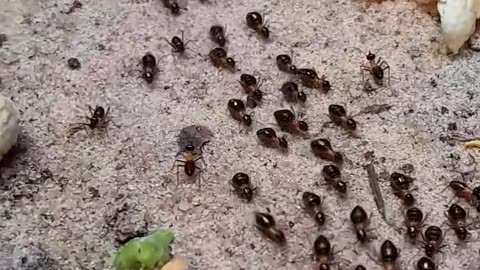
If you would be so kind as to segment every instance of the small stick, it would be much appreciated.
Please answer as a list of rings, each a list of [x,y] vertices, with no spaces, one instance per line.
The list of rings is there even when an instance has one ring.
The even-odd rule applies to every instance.
[[[370,164],[366,165],[365,167],[367,171],[370,185],[374,198],[376,204],[379,212],[384,220],[385,220],[385,207],[384,202],[378,182],[378,177],[375,171],[374,165],[370,163]]]

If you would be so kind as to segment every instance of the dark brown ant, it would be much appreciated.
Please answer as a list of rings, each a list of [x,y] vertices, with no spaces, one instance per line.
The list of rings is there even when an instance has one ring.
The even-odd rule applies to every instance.
[[[423,242],[423,246],[425,253],[426,256],[433,258],[436,252],[441,252],[441,249],[447,246],[448,245],[441,245],[445,236],[446,233],[442,233],[442,231],[440,227],[431,225],[433,226],[430,226],[426,229],[424,234],[422,234]]]
[[[357,205],[352,211],[350,215],[350,219],[353,225],[356,234],[357,240],[361,242],[362,244],[368,242],[370,238],[369,238],[367,233],[367,229],[369,222],[369,218],[366,212],[361,206]]]
[[[230,57],[227,57],[227,55],[226,51],[222,48],[215,48],[209,52],[209,57],[213,65],[218,68],[224,68],[229,70],[233,72],[235,69],[236,64],[234,59]]]
[[[314,155],[321,158],[321,159],[334,163],[338,165],[342,165],[344,161],[343,155],[339,152],[334,151],[329,140],[327,139],[316,139],[311,142],[311,149]]]
[[[454,231],[456,235],[459,240],[466,240],[469,234],[468,230],[467,232],[467,227],[471,225],[466,225],[467,214],[466,212],[460,205],[456,204],[452,204],[449,208],[446,213],[445,213],[450,223],[449,225]]]
[[[302,134],[308,131],[309,130],[308,125],[306,122],[297,119],[294,112],[291,111],[287,109],[282,109],[284,110],[278,110],[274,112],[274,118],[276,119],[277,123],[282,130],[293,134]]]
[[[210,29],[210,36],[211,40],[218,44],[220,47],[224,47],[226,42],[225,31],[226,30],[223,26],[219,25],[213,25]]]
[[[230,99],[227,106],[230,113],[233,118],[241,123],[246,126],[249,127],[251,126],[253,121],[252,119],[253,113],[249,114],[246,113],[246,109],[245,105],[243,101],[239,99]]]
[[[178,15],[180,14],[180,10],[187,10],[187,8],[184,8],[180,7],[179,3],[175,0],[162,0],[162,2],[165,8],[169,9],[173,15]]]
[[[179,168],[183,166],[185,174],[190,177],[194,176],[195,173],[198,168],[199,172],[198,176],[199,176],[198,186],[199,190],[201,186],[201,178],[202,168],[199,167],[196,163],[197,161],[202,160],[205,165],[202,154],[202,149],[203,147],[207,142],[200,147],[200,154],[196,155],[194,152],[195,148],[193,144],[187,144],[184,150],[183,159],[176,159],[174,163],[174,167],[176,164],[177,170],[177,187],[179,183]]]
[[[328,111],[329,115],[330,118],[333,123],[344,128],[349,131],[353,132],[355,131],[357,127],[357,123],[352,117],[348,116],[346,110],[343,106],[336,104],[331,104],[333,105],[329,105]]]
[[[240,172],[241,173],[236,173],[231,180],[231,185],[234,187],[235,191],[239,196],[240,197],[246,199],[248,203],[249,202],[251,201],[253,197],[253,193],[254,189],[251,184],[250,178],[247,174]]]
[[[155,77],[157,69],[157,65],[155,57],[149,52],[147,52],[142,58],[143,73],[143,77],[146,81],[148,83],[152,83]]]
[[[397,260],[399,256],[399,254],[398,250],[394,244],[389,240],[385,240],[381,246],[380,251],[380,262],[379,264],[383,265],[384,269],[387,270],[396,270],[398,269]]]
[[[279,148],[283,151],[288,151],[288,143],[285,137],[286,136],[278,137],[274,129],[270,128],[262,128],[257,131],[256,134],[262,144],[267,147],[272,148]]]
[[[383,85],[384,73],[385,70],[388,70],[388,83],[390,83],[390,68],[387,62],[383,60],[379,57],[377,61],[375,61],[376,55],[369,52],[366,57],[368,64],[366,65],[361,65],[361,69],[363,81],[364,85],[365,85],[364,71],[368,71],[372,76],[374,81],[377,85],[381,86]]]
[[[248,96],[247,97],[247,106],[252,109],[258,106],[262,101],[263,97],[263,92],[258,88],[262,85],[258,83],[256,78],[252,75],[248,74],[241,74],[240,79],[240,83],[245,92]]]
[[[297,67],[293,64],[293,60],[292,59],[289,55],[285,54],[281,54],[276,57],[276,62],[277,66],[281,71],[293,74],[296,74],[297,72]]]
[[[170,40],[172,41],[168,41],[168,39],[164,38],[165,41],[172,47],[174,52],[183,54],[185,52],[186,48],[186,46],[193,40],[190,40],[186,42],[184,40],[184,31],[181,31],[182,37],[175,36]]]
[[[355,267],[355,270],[367,270],[365,266],[361,265],[359,265]]]
[[[270,32],[266,25],[264,23],[262,16],[257,12],[249,12],[246,16],[246,22],[248,27],[256,31],[262,38],[267,39],[270,37]]]
[[[307,98],[307,96],[305,92],[301,91],[298,90],[298,85],[294,82],[289,81],[285,83],[284,83],[280,89],[286,101],[292,103],[297,103],[297,102],[301,103],[305,103]]]
[[[255,227],[263,234],[268,238],[280,245],[282,245],[286,244],[286,239],[284,234],[281,230],[276,227],[276,223],[272,215],[268,214],[269,213],[254,212],[255,218]]]
[[[397,172],[395,172],[391,174],[390,179],[390,183],[394,194],[400,198],[401,199],[402,199],[404,205],[409,206],[413,205],[415,201],[415,200],[414,196],[410,193],[410,188],[412,181],[413,183],[413,178]]]
[[[477,206],[477,210],[480,210],[480,187],[477,187],[472,190],[466,183],[458,181],[450,181],[449,186],[452,190],[455,195],[456,196],[464,199],[473,206]]]
[[[110,108],[109,106],[105,112],[105,109],[101,106],[96,106],[94,110],[91,106],[88,106],[89,111],[91,115],[90,117],[87,116],[88,123],[77,123],[73,124],[75,125],[71,130],[71,134],[72,134],[80,130],[80,129],[88,127],[92,130],[97,129],[106,129],[108,123],[111,123],[118,127],[111,119],[109,116]]]
[[[407,236],[408,236],[410,240],[416,240],[418,233],[420,232],[424,222],[424,215],[422,211],[418,208],[417,207],[408,208],[405,214],[405,224],[407,228]]]
[[[416,265],[416,270],[436,270],[436,267],[434,262],[430,259],[426,257],[421,257],[418,261]]]
[[[331,88],[330,81],[326,80],[326,76],[323,76],[319,77],[317,73],[314,69],[297,69],[296,73],[299,77],[301,81],[303,86],[305,86],[309,88],[320,89],[325,92],[328,92]]]
[[[302,199],[304,207],[307,212],[315,221],[319,226],[321,226],[325,224],[325,215],[323,212],[322,206],[322,202],[321,197],[311,192],[304,192],[302,196]]]
[[[322,171],[322,175],[325,179],[326,183],[334,187],[340,194],[345,195],[347,191],[347,187],[346,183],[342,180],[341,179],[341,174],[340,170],[337,166],[333,165],[327,165],[323,167]]]
[[[313,249],[314,259],[319,262],[319,266],[318,269],[321,270],[331,270],[330,265],[334,264],[333,263],[333,250],[329,240],[325,237],[325,236],[322,235],[318,236],[314,243]]]

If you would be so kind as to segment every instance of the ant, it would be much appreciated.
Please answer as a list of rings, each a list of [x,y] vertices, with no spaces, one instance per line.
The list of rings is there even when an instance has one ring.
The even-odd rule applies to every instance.
[[[280,91],[283,95],[286,101],[292,103],[297,103],[297,102],[301,103],[305,103],[307,98],[306,92],[302,91],[297,90],[299,89],[298,85],[294,82],[288,81],[281,86]]]
[[[225,34],[226,30],[223,26],[219,25],[213,25],[210,29],[210,36],[211,40],[218,44],[220,47],[224,47],[226,42],[226,39]]]
[[[276,120],[278,125],[280,126],[281,130],[294,134],[298,134],[306,132],[309,130],[308,125],[306,122],[297,119],[294,112],[291,111],[287,109],[282,109],[284,110],[278,110],[274,112],[274,117]]]
[[[467,214],[466,212],[460,205],[456,204],[452,204],[449,208],[445,214],[448,219],[450,223],[449,225],[454,231],[456,235],[459,240],[466,240],[469,233],[467,229],[467,227],[471,226],[466,224]]]
[[[241,173],[236,173],[231,180],[231,184],[235,190],[235,191],[239,196],[240,197],[246,199],[248,203],[249,202],[251,201],[253,197],[253,193],[254,189],[251,184],[250,178],[247,174],[240,172]]]
[[[226,51],[222,48],[218,47],[219,48],[215,48],[209,52],[209,57],[213,65],[218,68],[223,68],[227,69],[231,71],[235,71],[235,66],[236,64],[234,59],[230,57],[227,57],[227,55]]]
[[[172,14],[176,16],[180,14],[180,10],[187,10],[187,8],[181,8],[179,4],[176,0],[162,0],[164,7],[170,10]]]
[[[441,254],[441,249],[449,245],[444,244],[446,245],[441,245],[446,234],[446,232],[442,234],[442,231],[440,227],[431,225],[433,226],[430,226],[426,229],[424,234],[422,234],[423,242],[423,246],[425,253],[425,255],[431,258],[433,258],[435,252],[440,252]]]
[[[367,254],[375,263],[383,265],[384,269],[387,270],[395,270],[399,269],[398,267],[397,260],[399,256],[399,254],[398,250],[394,244],[389,240],[385,240],[382,244],[380,248],[380,262],[373,258],[367,253]]]
[[[407,228],[407,235],[409,239],[415,241],[419,232],[420,231],[426,217],[420,209],[416,207],[408,208],[405,214],[405,224]]]
[[[352,211],[350,215],[350,219],[353,225],[356,234],[357,240],[358,241],[359,241],[363,244],[369,241],[370,239],[368,236],[367,232],[367,228],[369,224],[370,220],[366,212],[361,206],[357,205]]]
[[[155,57],[149,52],[147,52],[142,58],[143,73],[143,77],[146,81],[148,84],[152,83],[156,74],[157,69],[156,68],[157,65]]]
[[[264,23],[262,16],[257,12],[249,12],[246,16],[246,22],[248,27],[256,31],[262,38],[267,39],[270,37],[270,32],[266,25]]]
[[[194,152],[195,150],[194,144],[190,143],[185,146],[184,152],[183,159],[176,159],[173,165],[177,167],[177,187],[179,183],[179,167],[183,167],[186,175],[190,177],[194,176],[196,170],[199,169],[199,175],[198,188],[201,189],[201,178],[202,168],[197,165],[196,162],[201,159],[205,166],[205,162],[202,155],[202,151],[203,147],[208,141],[203,143],[200,147],[200,152],[197,156]],[[179,152],[177,156],[181,153]]]
[[[415,270],[435,270],[436,268],[435,263],[430,259],[426,257],[421,257],[418,261],[416,265],[416,266]]]
[[[243,101],[239,99],[230,99],[228,102],[227,106],[230,113],[233,118],[241,123],[247,127],[251,127],[253,120],[252,121],[253,112],[249,114],[246,113],[246,109],[245,105]]]
[[[91,129],[91,130],[98,129],[106,129],[108,123],[112,122],[111,123],[118,127],[109,117],[110,108],[109,106],[105,112],[105,109],[101,106],[96,106],[94,110],[91,106],[88,106],[89,111],[91,115],[89,118],[87,115],[86,119],[90,122],[86,123],[75,123],[77,126],[72,129],[72,133],[74,133],[81,129],[82,125],[85,129],[87,127]]]
[[[286,239],[284,234],[281,230],[276,227],[276,223],[272,215],[268,214],[269,213],[254,212],[255,220],[255,226],[262,234],[276,243],[280,245],[282,245],[286,244]]]
[[[451,188],[453,192],[457,197],[465,199],[468,202],[473,206],[476,206],[477,211],[480,212],[480,187],[477,187],[472,190],[466,183],[458,181],[451,181],[448,186],[449,187]]]
[[[328,92],[331,88],[330,81],[326,80],[326,76],[322,75],[324,76],[319,77],[317,73],[314,69],[297,69],[296,73],[299,77],[301,81],[303,86],[305,86],[309,88],[320,89],[325,92]]]
[[[390,183],[394,194],[398,197],[403,200],[403,204],[407,206],[410,206],[414,204],[415,200],[414,196],[410,193],[410,186],[414,179],[413,178],[397,172],[395,172],[391,174],[390,179]]]
[[[322,201],[320,197],[314,193],[310,192],[304,192],[302,196],[302,199],[304,207],[307,212],[316,222],[319,226],[321,226],[325,224],[325,215],[323,212],[322,205]]]
[[[274,129],[270,128],[262,128],[257,131],[256,134],[262,144],[267,147],[272,148],[279,148],[283,151],[288,151],[288,143],[285,137],[286,136],[278,137]]]
[[[333,165],[325,165],[322,170],[322,174],[327,184],[332,185],[341,195],[345,195],[347,191],[347,187],[346,183],[342,180],[341,179],[341,174],[340,170],[337,166]]]
[[[329,140],[327,139],[317,139],[312,141],[310,145],[312,151],[315,156],[319,157],[324,160],[334,163],[338,165],[342,165],[344,161],[343,155],[339,152],[334,151]]]
[[[185,52],[186,48],[186,46],[193,40],[190,40],[186,42],[184,42],[184,31],[182,30],[181,32],[182,36],[181,38],[177,36],[175,36],[170,40],[172,41],[168,41],[168,39],[164,38],[163,39],[172,47],[174,52],[183,54]]]
[[[276,62],[277,66],[281,71],[293,74],[296,74],[297,72],[297,67],[293,64],[293,60],[292,59],[289,55],[285,54],[281,54],[276,57]]]
[[[318,236],[314,243],[313,249],[314,259],[314,260],[319,262],[319,266],[318,269],[321,270],[331,270],[330,265],[332,265],[333,258],[334,252],[333,254],[333,249],[329,241],[325,236],[321,235],[319,236]]]
[[[335,104],[331,104],[333,105],[329,105],[328,112],[330,118],[333,123],[344,128],[349,131],[352,132],[356,131],[357,126],[357,122],[351,117],[347,115],[346,109],[343,106]]]
[[[247,94],[247,106],[252,109],[256,107],[262,102],[263,94],[263,92],[258,88],[262,85],[257,83],[257,79],[252,75],[248,74],[241,74],[240,79],[240,83],[242,87]]]
[[[383,85],[384,73],[385,70],[388,70],[388,82],[390,85],[390,68],[387,62],[383,60],[379,57],[377,61],[375,61],[376,55],[369,52],[366,57],[368,64],[366,65],[361,65],[362,78],[363,80],[364,86],[365,84],[364,71],[368,71],[372,76],[374,81],[377,85],[381,86]]]

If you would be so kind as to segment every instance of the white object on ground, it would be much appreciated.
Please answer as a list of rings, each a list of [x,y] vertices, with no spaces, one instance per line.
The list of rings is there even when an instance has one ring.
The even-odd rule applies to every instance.
[[[189,266],[189,264],[187,260],[183,258],[178,257],[174,257],[166,264],[160,269],[163,270],[188,270]]]
[[[0,95],[0,161],[6,153],[16,144],[19,132],[19,113],[13,103],[9,99],[5,97]]]
[[[441,18],[441,25],[444,41],[449,49],[455,54],[457,54],[459,50],[475,31],[476,23],[476,19],[479,18],[480,12],[480,0],[438,0],[437,8]]]

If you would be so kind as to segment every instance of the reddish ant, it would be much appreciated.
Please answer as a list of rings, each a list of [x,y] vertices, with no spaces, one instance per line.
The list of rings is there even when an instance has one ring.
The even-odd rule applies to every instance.
[[[390,84],[390,68],[387,62],[383,60],[379,57],[377,61],[375,61],[376,55],[369,52],[366,57],[368,64],[366,65],[361,65],[362,78],[363,80],[364,86],[365,84],[364,71],[368,71],[372,76],[374,81],[377,85],[382,86],[383,84],[384,75],[384,71],[388,70],[388,84]]]
[[[206,165],[202,155],[203,147],[208,141],[203,143],[200,147],[200,154],[194,154],[195,148],[193,144],[187,144],[184,150],[183,159],[176,159],[173,165],[177,167],[177,187],[179,183],[179,167],[183,167],[186,175],[190,177],[194,176],[196,170],[199,170],[198,178],[199,176],[198,187],[200,190],[201,184],[201,179],[202,167],[197,166],[196,162],[201,159],[205,166]],[[176,155],[178,156],[181,152]]]

